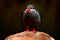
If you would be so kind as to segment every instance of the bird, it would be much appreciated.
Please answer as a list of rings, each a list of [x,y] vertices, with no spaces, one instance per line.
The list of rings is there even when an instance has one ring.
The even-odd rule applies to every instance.
[[[23,20],[24,24],[27,28],[27,29],[31,30],[35,29],[36,30],[40,25],[41,21],[41,17],[39,12],[37,11],[39,10],[36,10],[35,6],[30,4],[30,6],[29,4],[23,14]]]

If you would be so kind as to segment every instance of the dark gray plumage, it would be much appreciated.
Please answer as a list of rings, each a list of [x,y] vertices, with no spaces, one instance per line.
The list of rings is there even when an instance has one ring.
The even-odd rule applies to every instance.
[[[28,5],[26,10],[24,11],[23,15],[23,19],[25,26],[28,25],[26,26],[31,25],[30,29],[31,28],[36,28],[40,26],[41,18],[39,13],[35,8],[33,5]],[[26,11],[29,10],[29,12]],[[32,20],[33,20],[33,21],[32,22]]]

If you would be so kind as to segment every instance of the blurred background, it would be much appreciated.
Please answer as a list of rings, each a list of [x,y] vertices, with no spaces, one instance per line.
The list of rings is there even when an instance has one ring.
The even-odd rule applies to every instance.
[[[26,6],[30,4],[34,5],[39,12],[40,12],[41,18],[41,22],[40,26],[39,31],[45,32],[53,37],[58,40],[59,34],[60,22],[60,18],[59,11],[60,13],[59,8],[59,4],[60,2],[57,0],[0,0],[0,40],[3,40],[8,36],[12,34],[18,33],[24,31],[24,26],[22,20],[22,16],[23,12],[26,8]]]

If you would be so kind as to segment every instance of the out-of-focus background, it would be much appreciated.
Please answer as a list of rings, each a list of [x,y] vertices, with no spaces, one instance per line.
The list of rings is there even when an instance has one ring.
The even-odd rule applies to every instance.
[[[45,32],[53,37],[58,40],[59,30],[60,25],[59,21],[60,23],[59,19],[60,21],[59,17],[60,19],[59,15],[60,17],[59,12],[60,12],[59,9],[59,4],[60,2],[57,0],[0,0],[0,40],[3,40],[8,36],[12,34],[18,33],[22,31],[24,31],[24,29],[22,21],[22,16],[23,12],[26,8],[26,6],[30,4],[34,5],[39,12],[40,12],[41,18],[41,22],[39,30],[43,32]]]

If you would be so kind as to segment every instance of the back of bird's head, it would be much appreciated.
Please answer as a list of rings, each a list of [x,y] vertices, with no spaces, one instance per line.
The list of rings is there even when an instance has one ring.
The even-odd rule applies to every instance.
[[[34,9],[35,8],[33,4],[32,6],[31,4],[27,6],[27,9]]]

